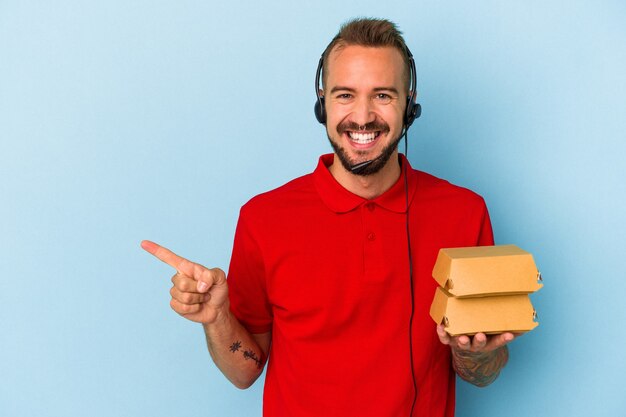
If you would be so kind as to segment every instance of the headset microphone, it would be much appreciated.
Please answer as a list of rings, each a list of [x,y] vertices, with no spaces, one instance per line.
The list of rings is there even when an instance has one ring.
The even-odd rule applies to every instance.
[[[362,174],[369,165],[375,161],[380,157],[374,159],[366,161],[350,166],[350,170],[353,174],[360,175]]]

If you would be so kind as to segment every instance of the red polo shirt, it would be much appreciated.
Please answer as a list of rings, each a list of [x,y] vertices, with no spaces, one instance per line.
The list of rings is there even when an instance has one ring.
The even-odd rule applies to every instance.
[[[296,179],[277,189],[255,197],[242,207],[236,233],[228,278],[232,312],[251,333],[273,332],[264,393],[264,417],[343,417],[350,416],[395,417],[409,415],[413,396],[409,354],[408,329],[410,310],[410,285],[407,247],[404,169],[408,169],[409,216],[415,289],[414,350],[414,369],[419,392],[415,416],[453,416],[455,377],[451,365],[449,348],[439,342],[429,311],[436,285],[431,273],[439,248],[493,244],[492,232],[486,207],[481,197],[470,191],[411,168],[406,159],[401,155],[403,173],[388,191],[373,200],[366,200],[347,191],[332,176],[327,168],[333,161],[333,155],[323,155],[314,173]]]

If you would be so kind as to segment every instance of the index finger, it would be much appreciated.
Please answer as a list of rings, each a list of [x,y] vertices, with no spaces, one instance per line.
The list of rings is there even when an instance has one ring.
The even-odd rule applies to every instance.
[[[148,252],[160,260],[176,269],[178,272],[183,262],[190,262],[183,258],[177,255],[168,249],[148,240],[143,240],[141,243],[141,247]]]

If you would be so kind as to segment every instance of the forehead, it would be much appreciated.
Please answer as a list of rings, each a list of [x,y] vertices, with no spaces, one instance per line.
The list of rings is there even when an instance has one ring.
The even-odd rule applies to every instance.
[[[332,49],[328,57],[326,82],[329,87],[336,85],[371,84],[376,88],[377,84],[401,87],[406,79],[407,69],[400,51],[393,47],[370,47],[358,45],[346,45]]]

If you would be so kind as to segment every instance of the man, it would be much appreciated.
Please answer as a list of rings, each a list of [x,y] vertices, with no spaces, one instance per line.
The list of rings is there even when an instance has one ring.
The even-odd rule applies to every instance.
[[[259,377],[269,356],[264,396],[264,416],[453,416],[455,371],[466,380],[481,386],[493,381],[509,356],[505,345],[515,337],[511,334],[450,337],[443,327],[431,322],[428,312],[437,283],[430,276],[439,248],[494,244],[488,214],[481,196],[411,168],[406,158],[398,154],[397,145],[412,116],[407,116],[407,106],[415,106],[410,54],[396,26],[386,20],[358,19],[345,24],[322,56],[323,73],[317,116],[325,124],[334,154],[322,155],[315,172],[254,198],[241,208],[228,279],[220,269],[209,269],[189,261],[152,242],[142,241],[143,248],[175,268],[170,306],[184,317],[203,324],[210,354],[221,371],[236,387],[247,388]]]

